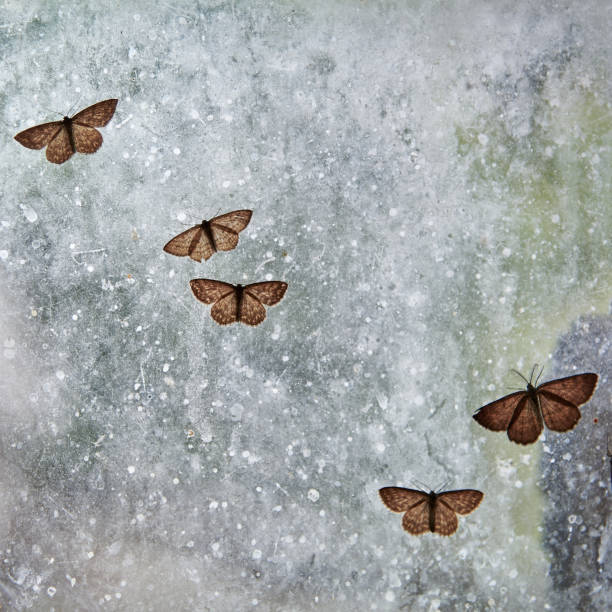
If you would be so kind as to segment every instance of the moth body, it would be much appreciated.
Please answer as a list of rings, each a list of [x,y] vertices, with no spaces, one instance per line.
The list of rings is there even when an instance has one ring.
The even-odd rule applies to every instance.
[[[73,155],[76,150],[73,131],[72,126],[72,120],[69,116],[64,116],[63,121],[64,126],[67,131],[69,142]]]
[[[244,290],[244,286],[240,284],[237,284],[235,289],[236,293],[236,319],[239,323],[241,320],[241,309],[243,298]]]
[[[202,220],[201,227],[203,232],[205,236],[210,242],[213,253],[215,253],[218,251],[217,246],[214,235],[211,229],[210,222],[206,220]]]
[[[435,511],[437,494],[433,491],[430,491],[428,495],[429,517],[429,531],[435,532]]]

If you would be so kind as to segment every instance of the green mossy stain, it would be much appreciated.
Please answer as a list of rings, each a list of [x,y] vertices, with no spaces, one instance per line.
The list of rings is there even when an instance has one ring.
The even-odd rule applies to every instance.
[[[488,283],[467,282],[463,320],[474,322],[474,312],[478,313],[478,327],[475,333],[483,352],[474,358],[473,347],[466,347],[466,359],[472,369],[490,373],[493,364],[512,366],[523,360],[528,368],[537,360],[545,364],[551,379],[548,355],[553,352],[558,338],[582,312],[608,311],[612,281],[612,216],[609,211],[612,188],[612,110],[595,92],[576,87],[561,95],[541,99],[533,112],[528,135],[514,135],[499,113],[480,116],[473,126],[456,126],[457,152],[468,164],[469,177],[475,192],[475,206],[486,207],[488,199],[502,203],[501,213],[475,246],[477,268]],[[505,435],[488,433],[493,462],[499,457],[510,458],[517,468],[516,478],[524,483],[513,512],[516,534],[540,538],[542,502],[535,484],[538,460],[522,465],[519,458],[526,450],[508,441]],[[482,381],[472,380],[471,410],[505,393],[496,393],[482,397]],[[512,384],[511,376],[502,374],[498,386]],[[502,319],[512,323],[500,333],[499,323]],[[505,285],[512,289],[504,294]]]

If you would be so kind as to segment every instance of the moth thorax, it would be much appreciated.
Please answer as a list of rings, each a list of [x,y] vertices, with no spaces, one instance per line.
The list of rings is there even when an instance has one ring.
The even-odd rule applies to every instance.
[[[67,125],[71,124],[72,121],[70,117],[66,116],[64,116],[63,121],[63,123]]]

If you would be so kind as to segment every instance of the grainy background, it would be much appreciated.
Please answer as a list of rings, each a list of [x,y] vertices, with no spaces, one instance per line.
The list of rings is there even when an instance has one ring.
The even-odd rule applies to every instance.
[[[0,603],[14,610],[529,610],[610,608],[609,466],[605,446],[610,406],[611,192],[612,128],[608,2],[394,2],[390,1],[110,2],[42,2],[0,2],[0,111],[4,128],[0,198],[1,350],[0,461]],[[481,428],[470,417],[476,408],[521,383],[508,369],[529,372],[534,362],[546,364],[545,378],[589,370],[601,372],[600,386],[574,433],[550,434],[525,449]],[[486,498],[452,538],[409,536],[376,496],[379,486],[416,484],[481,488]],[[121,99],[99,152],[56,166],[12,140],[18,131],[110,97]],[[276,278],[290,284],[284,299],[257,329],[217,326],[187,284],[198,276],[241,283]],[[164,254],[161,248],[171,236],[203,219],[238,207],[255,211],[235,250],[200,264]]]

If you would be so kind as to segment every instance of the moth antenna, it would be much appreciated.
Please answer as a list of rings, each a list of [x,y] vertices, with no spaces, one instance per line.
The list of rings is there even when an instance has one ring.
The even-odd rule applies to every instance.
[[[530,381],[525,378],[521,373],[514,369],[511,369],[512,373],[513,372],[523,379],[528,384],[530,384]]]
[[[81,99],[81,96],[79,96],[79,97],[75,103],[71,106],[67,114],[67,116],[71,116],[74,110],[77,106],[79,103]]]
[[[542,375],[544,370],[544,366],[543,365],[537,377],[535,382],[535,386],[537,386],[538,382],[540,379]]]
[[[185,201],[187,202],[183,202],[179,203],[185,208],[180,208],[176,214],[177,220],[180,214],[184,214],[189,217],[189,220],[194,220],[194,222],[201,222],[202,218],[201,213],[194,211],[194,209],[185,204],[190,204],[189,200]],[[184,221],[180,221],[184,225],[189,225],[189,223]]]
[[[58,111],[49,109],[45,107],[42,108],[49,113],[54,114],[60,115],[62,118],[64,115],[64,114]]]
[[[186,207],[186,209],[187,213],[195,219],[199,219],[201,222],[201,216],[202,215],[198,216],[198,213],[193,210],[195,209],[188,207]]]
[[[202,219],[201,217],[198,218],[197,214],[191,209],[187,207],[183,209],[179,209],[175,216],[182,225],[186,227],[192,227],[196,223],[201,223]],[[180,219],[181,214],[190,218],[190,219],[186,221]],[[188,221],[193,220],[193,223]]]
[[[479,478],[479,482],[478,487],[482,486],[482,484],[486,483],[492,474],[497,471],[497,467],[492,467],[480,480]]]
[[[435,493],[438,493],[447,489],[450,484],[451,480],[450,479],[446,479],[440,484],[442,485],[437,486],[434,490]]]
[[[429,492],[430,490],[430,488],[422,482],[417,479],[412,479],[412,483],[413,481],[417,486],[418,484],[418,489],[424,492]]]

